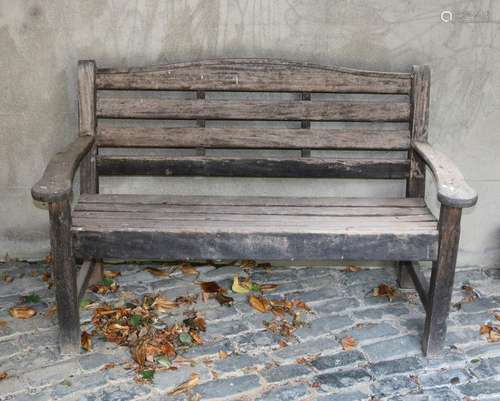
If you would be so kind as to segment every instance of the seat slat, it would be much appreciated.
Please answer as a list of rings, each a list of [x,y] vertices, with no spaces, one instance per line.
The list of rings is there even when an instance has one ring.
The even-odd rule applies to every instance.
[[[346,160],[320,158],[298,159],[245,158],[197,157],[131,156],[97,156],[97,167],[100,174],[105,175],[142,175],[165,176],[203,176],[236,177],[278,177],[299,178],[303,177],[314,178],[371,178],[402,179],[408,176],[409,160],[379,159],[344,159]]]
[[[331,92],[351,92],[409,94],[411,89],[411,75],[407,73],[390,73],[363,71],[334,67],[320,66],[309,64],[266,59],[227,59],[223,60],[208,60],[197,62],[181,63],[145,68],[135,68],[118,70],[108,69],[97,70],[96,84],[98,89],[182,90],[218,91],[222,90],[239,91]]]
[[[410,111],[410,102],[379,102],[357,101],[317,101],[311,102],[250,100],[176,100],[160,98],[141,98],[133,96],[97,96],[97,116],[101,118],[144,119],[175,119],[179,120],[188,119],[219,120],[274,120],[285,121],[302,120],[319,121],[402,122],[409,121]]]
[[[424,207],[342,207],[276,206],[255,206],[211,205],[207,206],[201,205],[170,205],[156,204],[112,203],[88,203],[79,203],[75,208],[75,212],[126,212],[149,213],[172,213],[177,215],[194,213],[197,214],[235,214],[258,215],[285,215],[308,216],[397,216],[424,215],[428,214],[428,209]]]
[[[125,205],[129,204],[140,205],[170,205],[223,206],[262,206],[297,207],[295,206],[308,207],[387,207],[394,208],[425,207],[425,202],[423,198],[363,198],[319,197],[281,197],[259,196],[203,196],[181,195],[145,195],[123,194],[81,194],[78,204],[114,204]]]
[[[201,146],[205,148],[245,148],[314,149],[355,149],[378,150],[408,150],[410,143],[410,130],[379,130],[357,129],[262,129],[240,128],[200,128],[104,127],[98,126],[97,146],[110,147],[150,147],[195,148]]]

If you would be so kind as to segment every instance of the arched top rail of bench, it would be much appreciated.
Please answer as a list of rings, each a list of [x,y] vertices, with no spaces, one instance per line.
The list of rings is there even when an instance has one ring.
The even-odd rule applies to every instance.
[[[205,91],[235,91],[302,92],[370,93],[389,94],[409,94],[411,90],[411,73],[377,72],[286,61],[277,59],[218,59],[169,64],[147,67],[123,69],[98,69],[96,79],[97,89],[118,90],[182,90]]]

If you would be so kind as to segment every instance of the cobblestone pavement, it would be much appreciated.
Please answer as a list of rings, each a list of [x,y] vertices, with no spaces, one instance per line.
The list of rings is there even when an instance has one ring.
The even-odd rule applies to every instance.
[[[460,309],[454,308],[450,318],[447,346],[442,356],[426,359],[421,355],[420,342],[424,314],[414,292],[408,290],[403,297],[390,302],[386,299],[373,297],[369,291],[382,282],[396,286],[396,270],[391,267],[367,268],[358,272],[345,272],[339,268],[301,268],[275,267],[269,272],[257,269],[251,274],[255,282],[280,284],[269,296],[298,298],[308,303],[315,313],[310,324],[297,330],[295,339],[287,339],[288,346],[280,348],[279,337],[265,330],[263,320],[270,318],[250,308],[245,295],[233,294],[235,301],[233,307],[221,307],[215,301],[199,302],[194,307],[203,313],[207,321],[204,345],[192,349],[183,356],[192,359],[192,364],[178,365],[178,370],[157,372],[151,384],[135,384],[133,372],[124,368],[131,357],[127,349],[95,338],[93,352],[73,357],[58,357],[56,345],[56,317],[47,317],[48,306],[54,302],[53,293],[42,280],[43,265],[17,262],[0,265],[0,277],[13,276],[14,282],[0,284],[0,348],[0,371],[8,372],[8,377],[0,382],[0,400],[169,400],[295,400],[344,401],[367,400],[409,401],[500,400],[500,343],[489,343],[478,334],[481,323],[493,320],[496,308],[500,309],[500,269],[460,268],[456,278],[454,303],[466,296],[460,287],[467,282],[482,295],[476,302],[464,303]],[[199,286],[192,284],[193,278],[177,272],[168,278],[154,276],[144,271],[145,265],[106,265],[107,270],[120,270],[123,274],[116,279],[121,289],[107,300],[117,299],[122,291],[131,291],[137,295],[160,292],[170,298],[198,292]],[[33,293],[40,295],[43,301],[35,306],[39,313],[31,319],[19,321],[9,316],[8,309],[19,301],[19,296]],[[232,275],[242,272],[239,267],[205,267],[199,267],[199,280],[214,280],[230,288]],[[173,397],[167,393],[194,373],[200,374],[200,383],[189,394]],[[350,334],[359,341],[359,347],[343,352],[338,340]],[[90,319],[91,311],[82,310],[82,324]],[[169,317],[182,319],[182,307]],[[226,351],[230,356],[221,360],[219,351]],[[103,369],[110,362],[117,364],[115,368]]]

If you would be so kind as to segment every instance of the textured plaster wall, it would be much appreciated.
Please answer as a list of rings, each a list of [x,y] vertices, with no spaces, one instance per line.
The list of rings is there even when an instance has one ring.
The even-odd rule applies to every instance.
[[[48,226],[47,211],[33,206],[29,191],[53,153],[77,135],[76,64],[78,59],[95,59],[100,66],[138,66],[147,64],[214,57],[275,57],[371,69],[407,71],[412,64],[428,63],[433,75],[431,106],[430,141],[449,155],[458,164],[469,181],[479,192],[479,204],[465,212],[460,250],[460,263],[500,263],[500,162],[497,154],[500,149],[500,1],[400,0],[253,0],[138,0],[134,1],[114,0],[0,0],[0,254],[32,259],[46,254],[48,247]],[[118,191],[159,190],[163,192],[238,193],[341,194],[402,194],[402,185],[373,183],[368,189],[356,182],[297,181],[291,182],[254,180],[247,184],[237,180],[195,180],[172,179],[160,189],[152,180],[135,179],[130,184],[106,180],[103,190],[109,192],[114,187]],[[452,11],[452,22],[443,22],[440,18],[442,11]]]

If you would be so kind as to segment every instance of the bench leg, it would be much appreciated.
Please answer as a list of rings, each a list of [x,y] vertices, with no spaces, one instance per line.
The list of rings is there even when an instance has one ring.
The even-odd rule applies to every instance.
[[[435,355],[441,352],[444,346],[447,327],[447,320],[449,312],[452,293],[460,232],[461,209],[442,205],[440,210],[439,229],[439,242],[438,259],[433,263],[430,284],[428,305],[423,340],[423,350],[425,355]]]
[[[409,262],[399,262],[398,265],[399,274],[398,281],[399,287],[402,289],[415,289],[414,284],[412,279],[408,271],[407,267]]]
[[[79,353],[80,347],[80,324],[78,303],[77,282],[77,272],[72,252],[71,239],[71,211],[69,201],[49,202],[50,229],[51,247],[53,258],[53,275],[55,287],[57,308],[59,327],[59,336],[60,352],[63,354],[72,354]]]

